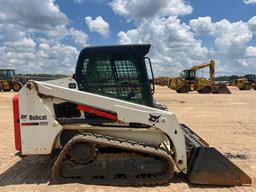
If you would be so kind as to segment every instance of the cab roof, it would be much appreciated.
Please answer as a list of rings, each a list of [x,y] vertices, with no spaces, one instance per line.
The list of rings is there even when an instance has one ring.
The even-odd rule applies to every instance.
[[[94,46],[86,47],[80,52],[80,56],[83,55],[97,53],[114,53],[127,52],[136,53],[143,56],[147,54],[148,53],[151,46],[150,44],[126,44],[122,45],[110,45]]]
[[[8,68],[0,68],[0,70],[14,70],[16,69]]]

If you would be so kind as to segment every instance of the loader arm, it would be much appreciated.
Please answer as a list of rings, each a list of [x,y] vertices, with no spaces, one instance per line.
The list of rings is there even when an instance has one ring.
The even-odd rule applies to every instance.
[[[159,129],[165,133],[173,144],[175,148],[175,159],[174,159],[179,170],[185,173],[187,172],[187,161],[185,141],[184,131],[182,130],[180,125],[178,122],[174,113],[169,112],[158,109],[145,106],[116,99],[112,98],[72,89],[67,88],[55,85],[44,82],[33,81],[29,81],[26,86],[26,94],[32,93],[38,95],[44,95],[50,97],[58,98],[64,100],[81,105],[87,106],[116,113],[118,120],[125,123],[126,122],[142,123]],[[151,116],[157,117],[156,119],[152,119]]]

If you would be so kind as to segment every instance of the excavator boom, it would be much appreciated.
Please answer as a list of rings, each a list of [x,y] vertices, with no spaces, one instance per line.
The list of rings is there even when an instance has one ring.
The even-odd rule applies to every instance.
[[[215,62],[214,60],[210,60],[210,62],[208,63],[196,65],[192,67],[191,66],[191,71],[192,70],[196,71],[204,68],[209,67],[209,73],[210,77],[209,81],[204,79],[198,78],[198,79],[196,83],[198,87],[203,87],[202,89],[202,93],[207,87],[211,88],[211,91],[208,92],[210,92],[218,94],[231,94],[230,90],[225,86],[227,85],[221,84],[216,84],[215,81]],[[202,85],[205,84],[205,81],[207,85],[205,86]]]
[[[191,66],[191,70],[192,70],[196,71],[204,68],[209,67],[210,80],[213,81],[214,81],[215,71],[215,62],[214,60],[210,60],[210,62],[208,63],[196,65],[192,67]]]

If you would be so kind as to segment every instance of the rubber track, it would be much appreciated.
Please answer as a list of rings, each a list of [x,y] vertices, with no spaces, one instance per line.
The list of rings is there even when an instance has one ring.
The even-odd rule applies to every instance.
[[[83,133],[79,135],[72,138],[65,146],[59,155],[52,168],[52,173],[51,175],[52,179],[52,183],[56,184],[61,183],[68,183],[72,182],[98,184],[112,185],[131,186],[154,185],[158,185],[167,183],[173,176],[175,169],[175,164],[170,154],[167,153],[164,149],[151,146],[144,144],[142,144],[135,142],[109,136],[105,136],[97,134],[91,133]],[[120,148],[125,150],[129,150],[133,152],[145,153],[150,155],[157,156],[168,161],[170,166],[166,169],[164,173],[151,175],[147,176],[144,175],[133,179],[121,178],[120,177],[111,179],[103,178],[93,178],[84,180],[80,178],[63,178],[60,173],[61,171],[61,164],[72,145],[77,142],[89,142],[101,145],[112,147]]]

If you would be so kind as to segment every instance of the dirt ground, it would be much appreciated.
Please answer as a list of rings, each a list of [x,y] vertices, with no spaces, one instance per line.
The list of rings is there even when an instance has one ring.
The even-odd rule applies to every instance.
[[[175,177],[167,186],[145,187],[116,187],[76,184],[54,185],[49,185],[49,177],[51,164],[51,160],[47,157],[36,156],[30,157],[20,158],[15,155],[12,115],[12,97],[14,93],[0,92],[0,191],[57,191],[82,191],[105,192],[116,191],[121,192],[150,191],[223,191],[256,191],[256,91],[252,90],[248,91],[241,91],[231,86],[232,95],[214,95],[216,94],[201,95],[197,93],[183,94],[179,94],[165,87],[157,87],[155,96],[157,101],[168,105],[170,111],[175,112],[179,121],[185,124],[191,128],[211,145],[215,147],[246,172],[252,178],[253,182],[252,186],[241,186],[226,188],[220,187],[191,185],[183,178]]]

